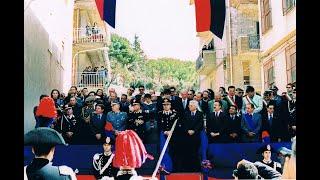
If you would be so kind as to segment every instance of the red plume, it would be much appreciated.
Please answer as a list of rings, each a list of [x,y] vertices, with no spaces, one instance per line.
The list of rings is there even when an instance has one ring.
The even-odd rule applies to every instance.
[[[54,100],[50,97],[45,97],[41,100],[36,112],[36,116],[40,116],[50,118],[55,118],[57,117],[57,113]]]
[[[133,168],[140,168],[147,158],[148,158],[152,160],[154,159],[152,156],[147,153],[144,145],[139,137],[134,131],[130,130],[125,130],[127,131],[121,131],[116,138],[115,149],[115,158],[113,162],[113,165],[118,168],[122,166]]]

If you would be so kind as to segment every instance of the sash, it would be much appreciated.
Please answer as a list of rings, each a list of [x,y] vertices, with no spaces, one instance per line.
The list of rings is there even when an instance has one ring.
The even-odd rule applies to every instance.
[[[27,166],[24,166],[24,180],[28,180],[27,176],[26,171]]]
[[[288,101],[292,101],[292,98],[287,94],[285,94],[286,97]]]
[[[112,161],[114,156],[114,154],[112,154],[109,159],[105,165],[100,171],[100,175],[108,168]]]
[[[249,103],[253,104],[255,108],[259,107],[247,96],[245,97]]]
[[[233,102],[233,98],[232,100],[229,96],[226,96],[226,97],[230,104],[232,104],[232,105],[237,107],[238,110],[238,107],[234,101]]]
[[[265,105],[266,107],[268,105],[266,101],[264,99],[263,102]]]
[[[245,114],[245,117],[247,121],[247,123],[249,127],[252,131],[255,129],[254,126],[255,128],[255,124],[253,120],[253,114],[251,119],[250,117],[249,119],[249,114]]]

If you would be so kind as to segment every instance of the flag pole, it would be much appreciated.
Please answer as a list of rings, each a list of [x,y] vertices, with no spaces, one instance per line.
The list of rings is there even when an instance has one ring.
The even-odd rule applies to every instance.
[[[160,155],[155,169],[152,175],[153,180],[156,176],[156,174],[160,166],[160,164],[162,160],[166,150],[169,142],[171,138],[177,122],[179,120],[177,119],[176,119],[170,131],[170,133],[166,140],[165,144],[162,150]]]

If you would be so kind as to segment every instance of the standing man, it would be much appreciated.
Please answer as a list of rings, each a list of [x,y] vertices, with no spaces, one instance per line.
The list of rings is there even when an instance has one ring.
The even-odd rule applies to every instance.
[[[97,104],[95,108],[95,112],[93,116],[89,119],[91,119],[90,125],[91,129],[91,133],[95,139],[95,143],[98,144],[103,142],[105,138],[105,126],[107,119],[106,115],[103,113],[105,108],[103,104]]]
[[[270,104],[274,105],[274,110],[277,111],[279,110],[275,108],[279,106],[276,106],[276,101],[272,99],[272,91],[267,90],[264,92],[263,101],[263,108],[260,112],[261,115],[264,116],[267,114],[267,106]]]
[[[25,178],[32,180],[33,179],[57,179],[72,180],[76,180],[75,174],[71,168],[67,166],[53,166],[51,161],[53,160],[55,151],[55,145],[66,145],[65,141],[59,133],[53,129],[44,127],[39,127],[41,128],[36,128],[30,131],[24,135],[24,146],[32,146],[32,151],[35,157],[29,165],[24,167],[24,174]]]
[[[246,111],[244,115],[242,117],[241,124],[241,128],[244,133],[242,135],[242,141],[245,142],[258,142],[259,140],[262,123],[262,121],[260,113],[254,113],[254,105],[252,104],[246,104]]]
[[[274,108],[279,108],[281,104],[282,99],[280,95],[278,95],[278,90],[277,86],[273,85],[272,86],[270,89],[272,91],[271,98],[272,96],[272,100],[274,100],[276,104],[275,105],[276,107]]]
[[[236,106],[238,110],[241,110],[242,109],[243,101],[242,103],[242,98],[239,98],[241,97],[235,95],[235,86],[229,86],[228,89],[228,94],[224,99],[227,103],[227,109],[231,108],[230,107],[230,105]]]
[[[170,131],[175,121],[179,118],[177,113],[175,110],[171,110],[171,103],[169,99],[165,98],[163,100],[163,111],[158,111],[159,123],[160,139],[163,139],[160,143],[160,152],[162,151],[164,144],[165,138],[166,140],[170,133]],[[183,151],[181,144],[182,146],[183,137],[182,139],[183,131],[182,126],[180,121],[178,120],[168,147],[169,155],[171,157],[173,165],[173,172],[177,172],[181,171],[183,158],[182,158],[181,154]],[[165,163],[161,165],[165,168]],[[160,138],[164,136],[164,139]],[[164,170],[168,171],[168,168]]]
[[[262,130],[266,130],[270,135],[271,141],[274,142],[280,142],[282,141],[283,133],[286,132],[287,127],[285,125],[281,120],[279,117],[278,113],[275,113],[275,105],[273,104],[268,104],[267,109],[267,113],[262,116],[262,124],[263,122]]]
[[[194,99],[195,91],[193,90],[189,90],[188,93],[188,100],[190,101]]]
[[[207,121],[207,129],[208,143],[225,143],[227,140],[227,130],[228,122],[226,114],[221,110],[222,106],[222,105],[221,101],[219,101],[214,103],[214,112],[210,113],[210,115]]]
[[[246,105],[249,104],[253,104],[254,106],[254,113],[260,113],[263,107],[263,104],[262,97],[258,95],[255,93],[255,89],[251,86],[247,86],[246,93],[247,95],[244,97],[243,98],[242,113],[244,114],[246,111]]]
[[[272,168],[282,174],[282,167],[280,163],[275,161],[272,161],[271,158],[272,153],[276,152],[275,151],[270,145],[271,144],[268,144],[263,146],[258,149],[257,154],[262,154],[263,159],[260,162]]]
[[[215,93],[215,95],[214,100],[209,101],[208,104],[209,113],[213,112],[214,110],[214,103],[217,102],[221,101],[222,105],[222,109],[225,113],[226,112],[228,111],[228,107],[227,109],[228,105],[227,103],[224,99],[223,101],[221,94],[218,92],[219,93]]]
[[[183,159],[184,170],[187,172],[199,172],[200,170],[200,159],[198,151],[200,146],[200,133],[203,129],[203,113],[197,110],[199,105],[197,101],[193,100],[189,102],[189,111],[184,113],[184,118],[183,125],[182,125],[185,129],[185,145],[183,148],[185,149]]]
[[[190,101],[188,98],[188,92],[189,91],[185,90],[181,92],[181,96],[182,98],[181,99],[183,107],[184,112],[185,111],[188,111],[189,110],[188,106]]]
[[[138,88],[139,92],[137,95],[143,96],[145,93],[145,87],[142,85],[141,85],[138,87],[139,89]]]
[[[130,88],[128,88],[127,93],[129,103],[134,96],[133,95],[133,94],[135,90],[134,86],[130,86]]]
[[[228,124],[227,131],[228,141],[232,143],[238,143],[240,142],[241,132],[241,118],[237,113],[237,107],[232,105],[230,105],[229,110],[229,114],[227,120],[228,118]]]
[[[111,103],[112,109],[112,111],[107,113],[107,121],[111,123],[113,128],[114,134],[115,135],[116,135],[120,132],[118,131],[122,131],[126,130],[126,122],[128,117],[126,112],[121,112],[120,110],[120,106],[119,102],[113,102]]]
[[[93,166],[94,176],[99,180],[105,179],[110,180],[114,180],[114,177],[116,177],[118,170],[118,168],[115,168],[112,163],[114,158],[114,155],[111,150],[113,145],[114,145],[114,141],[109,137],[108,136],[105,140],[105,141],[103,144],[103,148],[104,152],[102,153],[96,153],[93,157]]]
[[[142,104],[142,111],[145,113],[146,117],[146,143],[151,143],[149,144],[156,143],[158,138],[157,127],[156,115],[157,111],[157,104],[151,101],[151,94],[145,94],[144,98],[145,100]]]
[[[236,90],[236,94],[235,92],[236,96],[237,96],[241,98],[242,100],[244,93],[243,89],[239,88],[237,88]]]
[[[146,115],[141,109],[141,104],[140,99],[132,99],[131,103],[132,109],[133,111],[129,113],[128,118],[127,125],[127,129],[130,129],[135,131],[142,140],[144,143],[145,141],[146,122]]]
[[[123,112],[129,113],[129,108],[130,104],[129,102],[126,94],[122,94],[121,96],[120,105],[120,111]]]

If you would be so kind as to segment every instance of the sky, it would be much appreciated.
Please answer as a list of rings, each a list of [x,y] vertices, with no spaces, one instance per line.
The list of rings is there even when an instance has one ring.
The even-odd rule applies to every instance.
[[[194,5],[190,6],[189,4],[189,0],[117,0],[116,15],[116,28],[110,32],[116,33],[121,36],[128,38],[132,42],[136,33],[141,41],[141,46],[148,58],[170,57],[185,60],[190,60],[195,61],[198,55],[199,45],[199,40],[196,36],[195,13]]]

